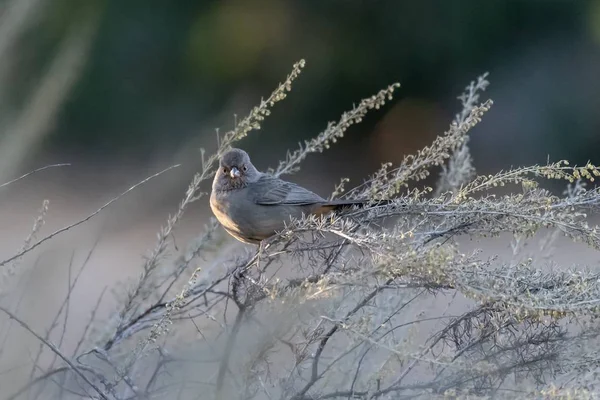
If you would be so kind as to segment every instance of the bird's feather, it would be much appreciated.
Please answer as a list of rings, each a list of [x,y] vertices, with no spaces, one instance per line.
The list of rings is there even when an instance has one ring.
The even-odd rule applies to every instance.
[[[252,184],[253,188],[253,193],[256,193],[254,200],[256,204],[263,205],[307,205],[327,202],[322,197],[300,186],[293,183],[284,181],[278,178],[265,174],[257,181]]]

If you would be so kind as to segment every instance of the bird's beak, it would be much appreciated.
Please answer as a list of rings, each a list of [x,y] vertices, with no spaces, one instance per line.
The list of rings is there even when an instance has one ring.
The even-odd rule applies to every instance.
[[[230,175],[232,179],[239,178],[241,174],[237,167],[232,167],[230,170]]]

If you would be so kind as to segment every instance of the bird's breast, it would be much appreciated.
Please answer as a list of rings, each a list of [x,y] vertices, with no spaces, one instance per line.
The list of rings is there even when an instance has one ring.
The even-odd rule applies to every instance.
[[[231,203],[229,199],[225,196],[220,195],[213,192],[210,199],[210,205],[213,212],[218,221],[225,227],[231,229],[235,229],[236,227],[231,215]]]
[[[230,191],[232,192],[212,193],[210,201],[211,209],[218,220],[229,234],[246,243],[257,243],[264,238],[260,233],[260,224],[255,220],[256,206],[247,201],[246,197],[240,192]]]

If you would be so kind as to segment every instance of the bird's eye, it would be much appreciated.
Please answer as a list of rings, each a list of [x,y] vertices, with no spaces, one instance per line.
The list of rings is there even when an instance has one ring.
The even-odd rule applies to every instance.
[[[228,173],[228,169],[227,168],[223,168],[223,171],[226,175]]]
[[[243,169],[244,172],[246,172],[248,168],[246,168],[248,167],[244,165],[242,169]]]

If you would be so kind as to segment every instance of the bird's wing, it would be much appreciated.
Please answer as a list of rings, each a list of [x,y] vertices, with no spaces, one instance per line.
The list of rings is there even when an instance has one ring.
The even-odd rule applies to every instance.
[[[268,175],[263,175],[259,180],[253,183],[251,190],[254,194],[254,200],[256,204],[265,205],[306,205],[326,201],[318,195],[296,184],[284,181],[278,178]]]

